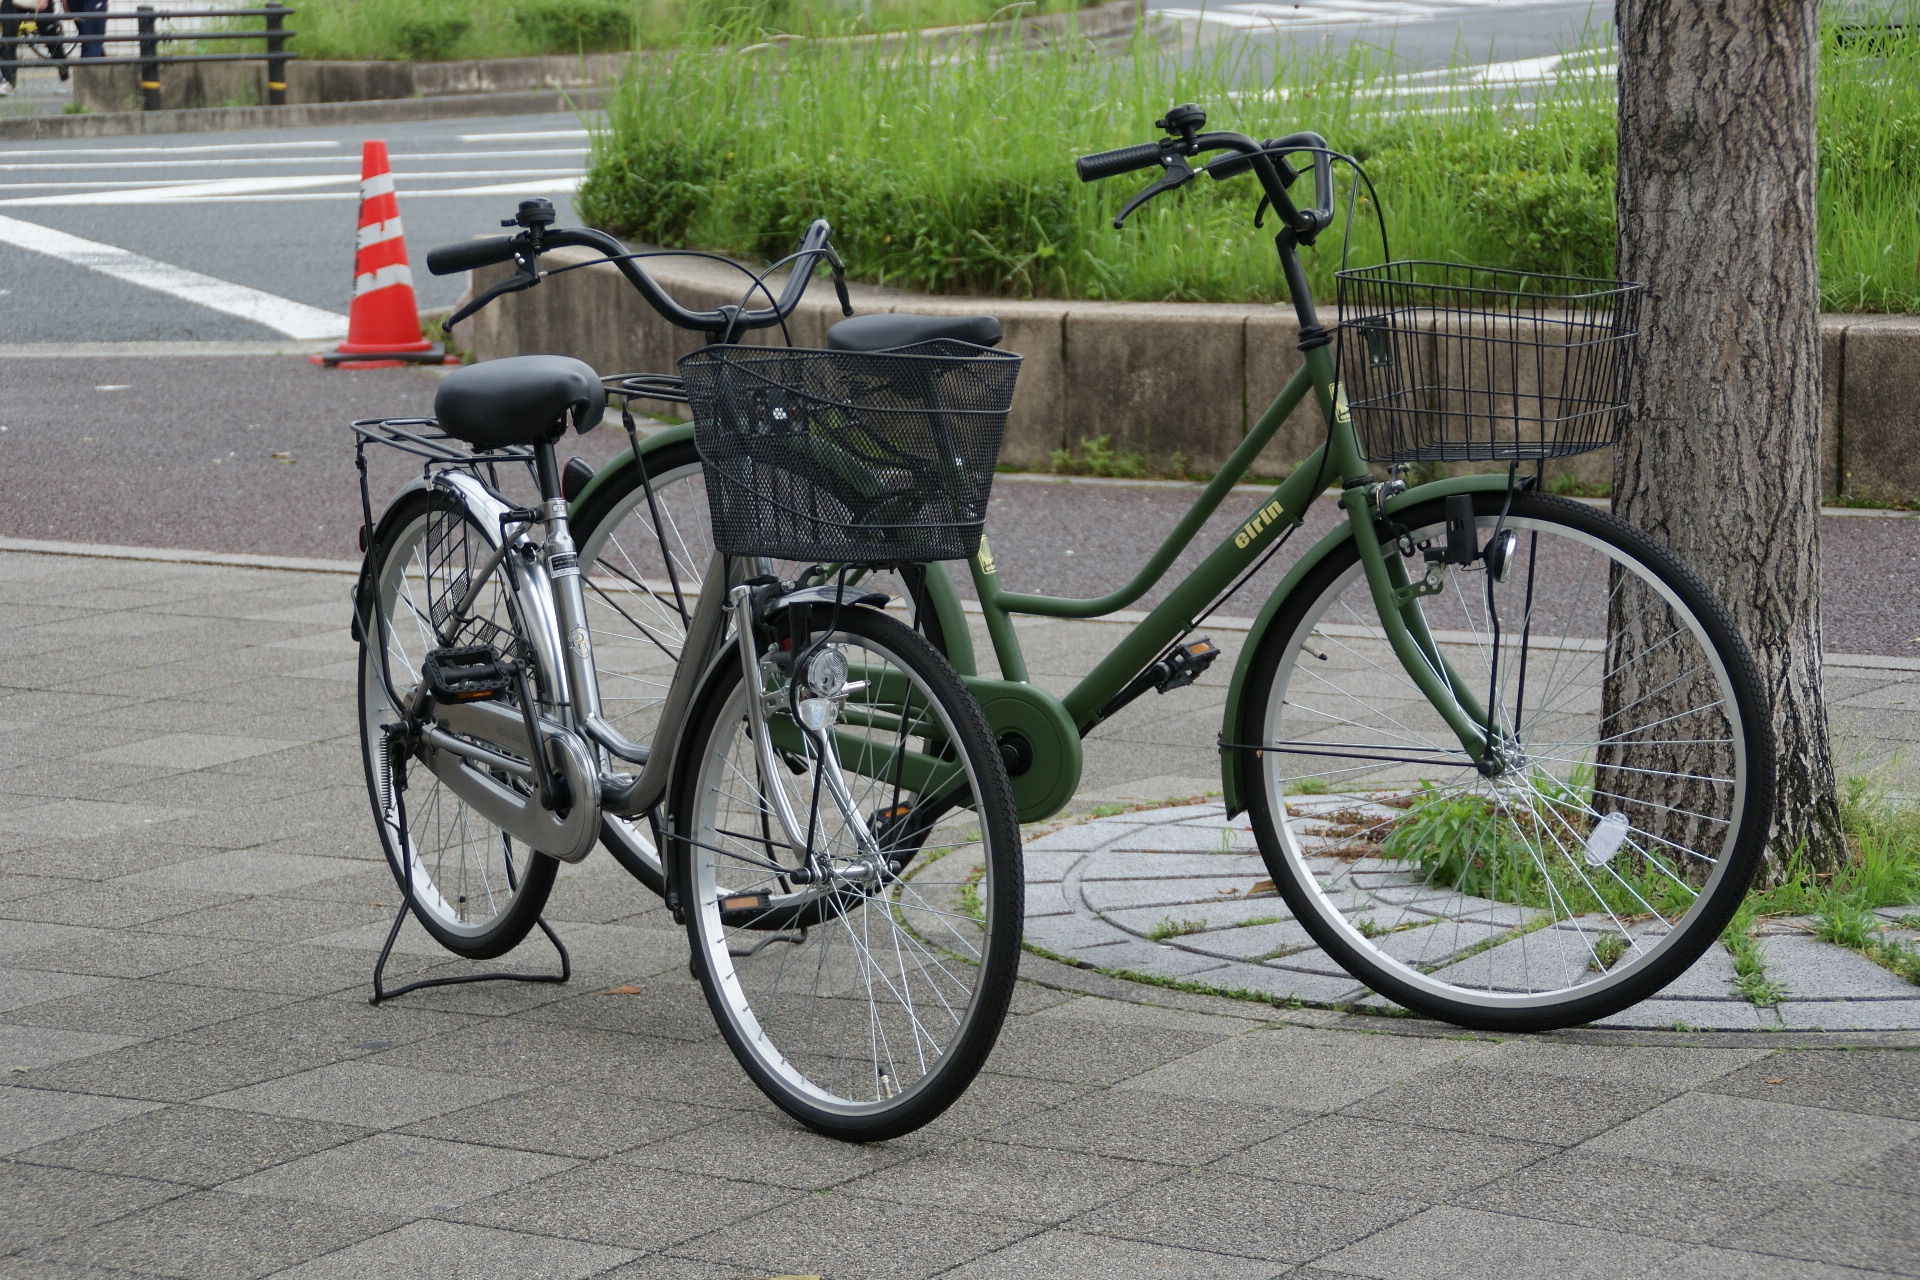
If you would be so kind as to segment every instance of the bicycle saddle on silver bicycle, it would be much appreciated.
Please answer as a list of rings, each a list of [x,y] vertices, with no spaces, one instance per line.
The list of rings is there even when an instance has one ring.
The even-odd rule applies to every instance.
[[[557,355],[527,355],[502,358],[458,369],[446,377],[435,394],[435,414],[447,434],[485,450],[551,439],[564,432],[569,420],[581,434],[598,425],[606,406],[606,393],[597,373],[581,360]]]

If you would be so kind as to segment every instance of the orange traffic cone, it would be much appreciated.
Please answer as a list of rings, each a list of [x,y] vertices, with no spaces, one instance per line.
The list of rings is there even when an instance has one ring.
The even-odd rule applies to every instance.
[[[443,347],[423,339],[384,140],[366,140],[363,145],[361,198],[347,339],[336,350],[312,358],[313,363],[352,368],[392,367],[408,363],[448,363]]]

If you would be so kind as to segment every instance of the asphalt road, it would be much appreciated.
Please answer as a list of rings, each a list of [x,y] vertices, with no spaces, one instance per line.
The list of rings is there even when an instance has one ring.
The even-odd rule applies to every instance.
[[[351,295],[362,140],[375,137],[387,143],[422,307],[449,306],[464,287],[464,277],[436,278],[424,272],[424,253],[434,246],[493,232],[526,196],[545,195],[570,220],[569,194],[577,184],[588,142],[583,120],[568,114],[323,128],[161,135],[147,138],[0,144],[0,343],[265,340],[289,337],[289,330],[243,319],[77,264],[88,255],[63,243],[55,253],[21,248],[40,227],[341,316],[341,332]]]
[[[1179,24],[1182,50],[1191,60],[1218,57],[1225,43],[1245,41],[1235,48],[1244,80],[1257,80],[1277,61],[1300,54],[1340,56],[1354,49],[1388,58],[1416,89],[1428,74],[1455,67],[1461,74],[1436,80],[1476,78],[1507,82],[1517,101],[1528,100],[1539,83],[1552,79],[1560,55],[1603,46],[1611,40],[1612,5],[1606,0],[1231,0],[1226,3],[1179,0],[1149,10],[1163,22]]]
[[[0,358],[0,536],[341,559],[354,558],[359,508],[348,421],[354,417],[429,413],[437,376],[421,369],[329,371],[287,356]],[[1193,486],[1071,483],[1004,476],[996,485],[987,528],[1007,587],[1065,595],[1096,595],[1123,585],[1193,500]],[[1824,614],[1828,651],[1920,657],[1920,602],[1885,586],[1920,576],[1920,518],[1836,517],[1823,520]],[[1332,523],[1331,503],[1310,510],[1306,529],[1223,613],[1250,616],[1295,554]],[[1173,583],[1256,505],[1252,492],[1234,496],[1165,581]],[[623,434],[605,427],[568,441],[568,451],[600,462],[625,446]],[[404,460],[388,454],[372,461],[375,508],[411,472]]]

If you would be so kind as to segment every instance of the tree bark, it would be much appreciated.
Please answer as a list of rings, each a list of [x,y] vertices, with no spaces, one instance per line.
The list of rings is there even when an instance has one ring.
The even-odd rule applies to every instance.
[[[1619,514],[1670,545],[1727,606],[1756,659],[1777,745],[1775,811],[1767,874],[1778,876],[1785,858],[1799,848],[1815,870],[1832,869],[1844,855],[1821,678],[1819,617],[1820,359],[1815,224],[1815,93],[1819,43],[1817,0],[1618,0],[1618,145],[1617,246],[1620,277],[1646,282],[1640,364],[1629,391],[1630,418],[1616,454],[1613,493]]]

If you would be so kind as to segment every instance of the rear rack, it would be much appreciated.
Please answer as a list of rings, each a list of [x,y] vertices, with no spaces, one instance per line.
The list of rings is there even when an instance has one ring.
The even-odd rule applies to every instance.
[[[621,397],[626,400],[645,399],[663,402],[684,404],[689,402],[683,380],[679,375],[642,373],[606,375],[601,380],[609,394]]]
[[[479,474],[485,468],[484,480],[496,491],[500,488],[497,467],[505,463],[533,468],[535,452],[527,446],[511,446],[487,452],[475,452],[440,429],[437,419],[430,416],[358,419],[350,424],[355,437],[355,464],[358,474],[364,521],[359,534],[360,549],[364,552],[372,539],[373,521],[366,454],[368,444],[380,445],[422,459],[422,476],[431,476],[437,469],[458,468]]]

